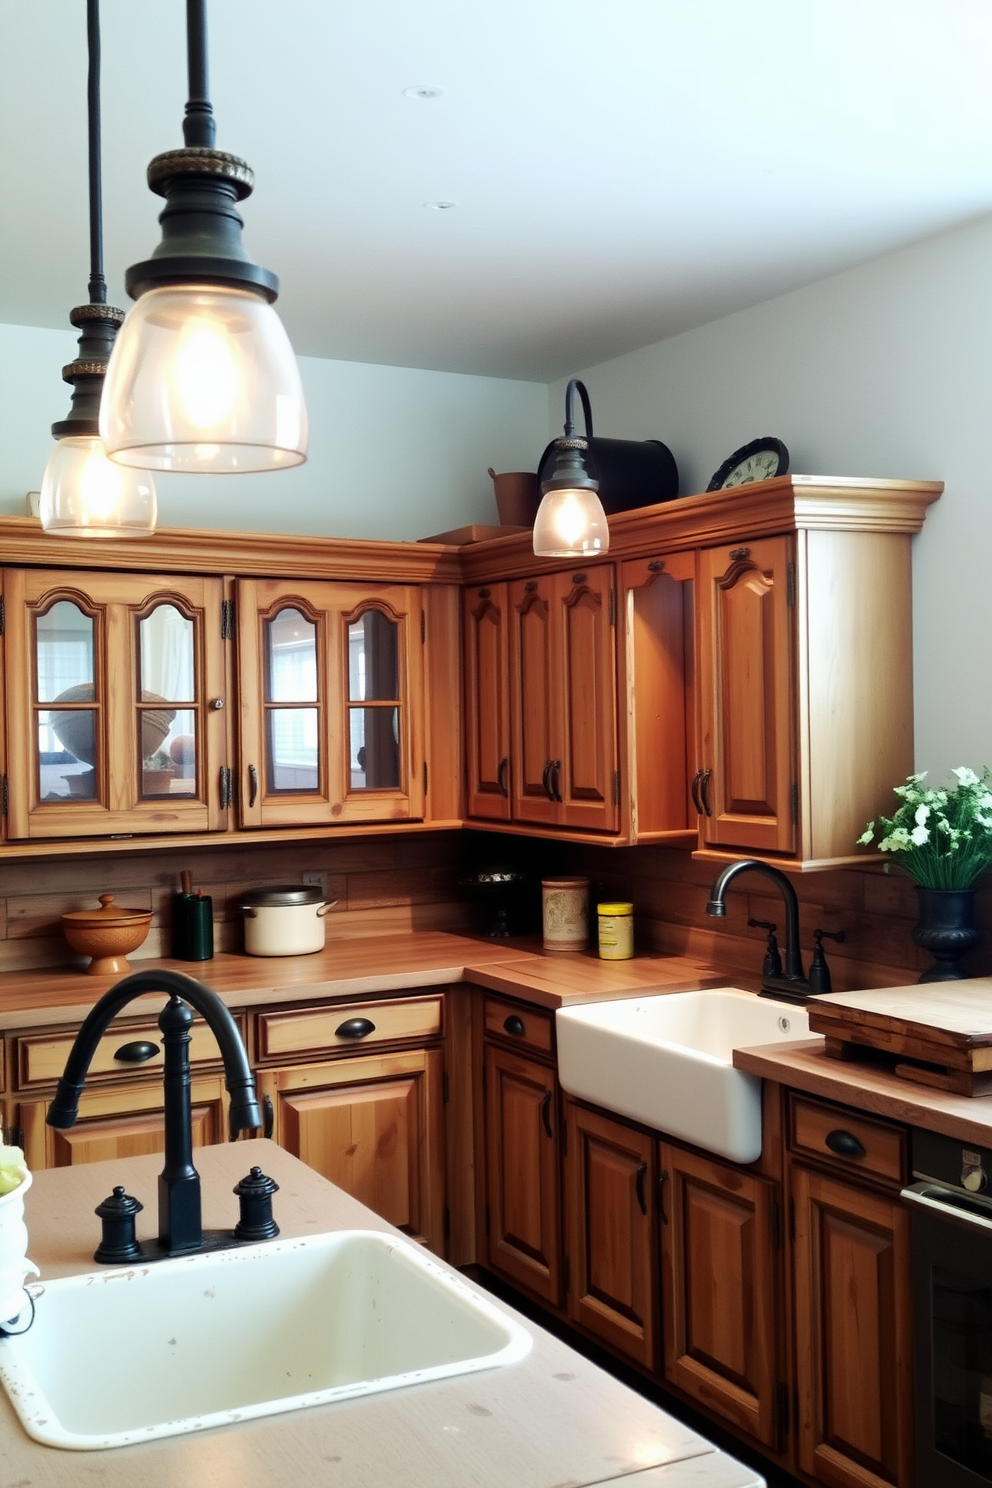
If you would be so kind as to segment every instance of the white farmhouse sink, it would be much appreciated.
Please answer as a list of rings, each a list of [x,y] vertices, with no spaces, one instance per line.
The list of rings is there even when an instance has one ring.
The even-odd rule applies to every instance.
[[[30,1286],[37,1305],[34,1325],[23,1336],[0,1340],[0,1377],[28,1434],[47,1445],[83,1450],[120,1446],[467,1373],[520,1360],[531,1349],[531,1335],[474,1287],[403,1239],[376,1231],[343,1231],[71,1277]]]
[[[761,1155],[761,1079],[732,1068],[733,1049],[809,1037],[809,1022],[805,1009],[729,988],[659,995],[559,1009],[556,1014],[560,1085],[569,1093],[738,1162],[753,1162]]]

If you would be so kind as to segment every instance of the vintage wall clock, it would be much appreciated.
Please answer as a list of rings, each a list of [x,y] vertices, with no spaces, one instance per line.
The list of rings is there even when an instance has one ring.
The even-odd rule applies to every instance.
[[[762,437],[754,440],[732,453],[716,471],[706,489],[710,492],[765,480],[786,474],[789,467],[789,453],[783,442],[771,437]]]

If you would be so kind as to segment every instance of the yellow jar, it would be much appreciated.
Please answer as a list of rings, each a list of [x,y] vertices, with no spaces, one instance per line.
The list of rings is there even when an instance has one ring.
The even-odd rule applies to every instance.
[[[615,960],[629,959],[633,957],[633,904],[625,902],[610,902],[597,905],[599,955],[600,959]]]

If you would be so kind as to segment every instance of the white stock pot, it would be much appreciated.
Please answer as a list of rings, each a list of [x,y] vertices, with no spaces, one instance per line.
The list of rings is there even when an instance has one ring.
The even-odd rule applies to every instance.
[[[310,954],[323,950],[325,939],[324,917],[337,901],[328,901],[318,886],[298,884],[257,889],[243,894],[239,906],[244,913],[245,953],[260,956],[284,956]]]

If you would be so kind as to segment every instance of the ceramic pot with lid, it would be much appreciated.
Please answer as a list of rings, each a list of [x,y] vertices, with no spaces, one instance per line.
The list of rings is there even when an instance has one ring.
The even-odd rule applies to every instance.
[[[283,956],[312,954],[323,949],[325,941],[324,917],[337,901],[326,899],[320,887],[315,885],[295,884],[286,886],[267,887],[249,891],[242,896],[239,906],[244,913],[245,949],[247,954],[262,956]]]

